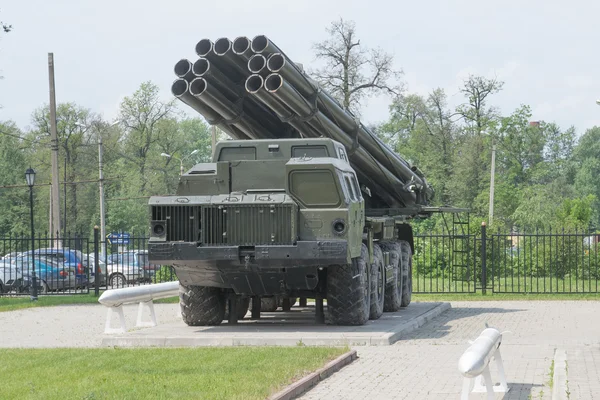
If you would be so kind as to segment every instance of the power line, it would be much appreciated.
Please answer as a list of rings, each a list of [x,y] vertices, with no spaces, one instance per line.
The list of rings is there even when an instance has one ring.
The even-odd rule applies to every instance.
[[[36,144],[37,144],[40,142],[22,137],[19,135],[6,132],[2,131],[0,131],[0,134],[7,136],[12,137],[25,141]]]

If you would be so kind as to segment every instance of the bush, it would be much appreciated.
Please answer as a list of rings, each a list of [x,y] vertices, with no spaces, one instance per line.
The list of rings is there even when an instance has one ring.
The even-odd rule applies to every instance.
[[[178,279],[176,275],[175,270],[172,266],[161,266],[159,270],[156,273],[154,277],[154,283],[158,283],[167,282],[177,281]]]

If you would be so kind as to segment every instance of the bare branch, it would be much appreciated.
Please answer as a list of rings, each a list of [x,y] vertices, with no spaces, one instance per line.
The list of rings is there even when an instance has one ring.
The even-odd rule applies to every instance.
[[[314,45],[316,59],[325,60],[325,66],[321,69],[311,72],[322,87],[338,99],[343,107],[357,114],[363,97],[384,93],[396,96],[402,93],[403,85],[398,83],[403,73],[393,69],[393,57],[380,49],[371,50],[364,48],[356,37],[355,22],[340,19],[333,22],[327,30],[330,38]]]

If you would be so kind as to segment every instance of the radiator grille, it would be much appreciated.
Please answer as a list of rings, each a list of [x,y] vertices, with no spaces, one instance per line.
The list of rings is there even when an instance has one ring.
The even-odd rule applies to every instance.
[[[225,206],[203,207],[203,241],[205,245],[247,245],[251,246],[258,245],[279,245],[292,244],[294,236],[295,218],[292,205],[247,205]]]
[[[199,240],[199,230],[200,228],[199,213],[200,206],[176,205],[178,206],[152,206],[152,220],[166,220],[166,241],[176,241],[195,242]]]

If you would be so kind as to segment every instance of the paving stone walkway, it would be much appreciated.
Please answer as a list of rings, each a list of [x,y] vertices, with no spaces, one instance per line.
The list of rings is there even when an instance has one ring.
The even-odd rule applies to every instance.
[[[558,348],[564,350],[567,356],[567,382],[560,383],[566,385],[557,388],[562,398],[582,400],[600,398],[600,320],[597,316],[600,301],[491,301],[487,302],[452,302],[452,308],[394,344],[386,347],[356,347],[359,359],[335,374],[301,397],[305,400],[322,399],[459,399],[462,386],[462,376],[458,373],[457,366],[459,357],[469,345],[468,341],[476,338],[485,327],[486,322],[491,326],[507,332],[504,336],[501,350],[510,391],[506,394],[497,394],[496,399],[552,399],[551,379],[554,355]],[[486,399],[486,394],[471,394],[470,399]],[[492,362],[492,378],[497,382],[496,368]]]

